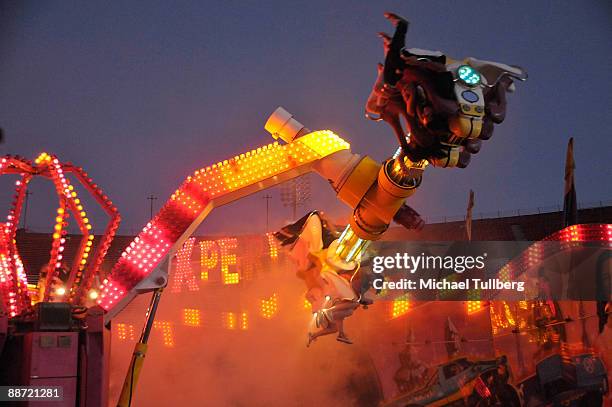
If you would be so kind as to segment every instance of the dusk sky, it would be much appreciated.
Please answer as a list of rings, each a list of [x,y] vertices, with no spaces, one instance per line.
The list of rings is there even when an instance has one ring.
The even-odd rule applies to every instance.
[[[383,51],[377,32],[394,30],[382,15],[391,10],[411,20],[407,46],[443,51],[454,58],[470,56],[522,66],[529,72],[529,81],[516,84],[516,92],[510,95],[506,122],[497,127],[491,140],[486,141],[467,169],[427,169],[421,188],[409,201],[425,217],[463,214],[470,187],[476,194],[475,213],[553,205],[562,203],[565,148],[570,135],[575,138],[576,185],[579,202],[612,200],[612,4],[608,1],[515,1],[493,2],[407,1],[309,1],[305,2],[149,1],[120,2],[47,1],[0,2],[0,126],[5,130],[5,141],[0,147],[3,154],[17,154],[33,159],[43,150],[84,167],[115,203],[123,217],[122,230],[125,234],[141,228],[149,217],[149,193],[160,198],[154,203],[158,209],[186,176],[194,170],[273,141],[263,126],[269,114],[281,104],[310,129],[332,129],[350,142],[354,151],[383,161],[398,147],[389,126],[368,121],[362,115]],[[265,201],[262,193],[215,211],[200,233],[228,234],[262,232],[265,228]],[[49,184],[33,182],[28,223],[35,231],[50,226],[55,205]],[[302,212],[316,207],[340,219],[350,213],[324,182],[312,174],[312,199]],[[290,210],[282,207],[278,188],[271,190],[271,228],[277,228],[290,218]],[[8,209],[12,193],[6,175],[0,184],[0,202]],[[98,210],[91,211],[95,231],[100,232],[104,218]]]

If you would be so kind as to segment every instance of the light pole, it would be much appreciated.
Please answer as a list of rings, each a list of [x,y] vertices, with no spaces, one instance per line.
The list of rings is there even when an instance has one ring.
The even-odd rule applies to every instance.
[[[284,206],[292,208],[292,220],[296,220],[297,216],[297,208],[304,205],[310,198],[311,191],[310,184],[310,179],[307,174],[298,178],[290,180],[281,186],[281,200]]]
[[[269,232],[269,207],[270,199],[272,199],[272,196],[268,194],[267,194],[262,197],[266,200],[266,232]]]
[[[33,193],[28,190],[26,190],[25,195],[24,210],[23,225],[23,229],[26,230],[27,230],[27,216],[28,210],[29,196],[33,194]]]
[[[152,220],[153,216],[153,204],[154,200],[157,200],[157,197],[152,194],[146,198],[150,201],[150,220]]]

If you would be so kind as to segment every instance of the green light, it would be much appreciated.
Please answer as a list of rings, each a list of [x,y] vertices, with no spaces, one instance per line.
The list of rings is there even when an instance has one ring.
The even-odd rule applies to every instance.
[[[476,70],[471,67],[467,65],[461,65],[457,70],[457,75],[465,84],[470,85],[475,85],[479,84],[481,80],[481,76]]]

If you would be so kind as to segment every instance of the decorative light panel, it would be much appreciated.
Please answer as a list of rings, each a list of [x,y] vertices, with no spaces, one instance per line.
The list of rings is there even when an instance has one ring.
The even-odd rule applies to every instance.
[[[191,265],[191,256],[195,242],[195,238],[192,237],[187,240],[177,254],[174,273],[172,278],[170,291],[174,293],[181,291],[185,285],[189,291],[199,291],[199,286],[196,280],[196,275],[193,273]]]
[[[391,306],[391,319],[397,318],[406,314],[407,314],[410,308],[410,302],[407,293],[403,295],[398,297],[392,301]]]
[[[154,321],[154,328],[160,330],[162,334],[163,344],[167,347],[174,347],[175,343],[174,340],[174,336],[173,323],[166,321]]]
[[[185,308],[183,311],[183,319],[184,325],[194,327],[199,327],[201,324],[201,318],[200,311],[199,309],[191,308]]]
[[[277,314],[278,310],[278,299],[276,294],[273,294],[271,297],[262,299],[261,302],[261,316],[267,319],[271,319]]]
[[[0,249],[0,265],[6,281],[1,290],[6,290],[9,283],[10,294],[1,297],[5,298],[12,318],[29,309],[35,301],[61,300],[81,305],[90,298],[91,286],[120,222],[120,216],[110,200],[81,168],[69,163],[63,163],[55,156],[42,152],[33,162],[17,156],[5,156],[0,162],[0,175],[9,174],[18,175],[22,178],[15,182],[15,197],[6,222],[2,230],[4,243]],[[53,182],[58,199],[58,204],[52,236],[52,242],[49,260],[39,279],[39,285],[31,298],[28,292],[24,268],[18,253],[15,241],[16,231],[29,182],[34,176],[41,176],[49,179]],[[74,176],[102,207],[111,218],[99,242],[96,252],[92,253],[94,237],[92,233],[92,226],[74,187],[68,178],[69,174]],[[76,255],[68,263],[64,253],[68,213],[72,213],[82,235]],[[71,269],[67,280],[59,285],[58,273],[65,263],[71,264]]]
[[[143,230],[126,250],[102,285],[101,292],[98,302],[104,309],[109,310],[119,302],[141,281],[148,276],[176,243],[183,238],[189,227],[196,222],[201,222],[203,218],[214,206],[222,205],[257,191],[277,184],[310,171],[314,162],[333,153],[350,147],[347,142],[332,132],[326,130],[313,132],[303,136],[288,144],[281,145],[276,142],[200,169],[191,174],[172,195],[154,218]],[[236,257],[231,252],[233,242],[227,241],[219,244],[222,281],[226,284],[238,284],[241,275],[230,270]],[[208,279],[207,271],[203,271],[202,278]]]

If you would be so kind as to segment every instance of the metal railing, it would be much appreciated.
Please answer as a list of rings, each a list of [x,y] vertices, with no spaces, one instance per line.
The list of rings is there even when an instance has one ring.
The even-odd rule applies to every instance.
[[[556,205],[542,206],[523,209],[501,210],[489,212],[482,212],[474,211],[472,217],[473,220],[503,218],[539,214],[561,212],[563,209],[563,204]],[[450,215],[427,216],[423,217],[426,224],[445,223],[461,221],[465,221],[465,214],[460,215]],[[578,207],[579,210],[586,209],[594,209],[612,206],[612,200],[603,200],[599,201],[579,202]]]

